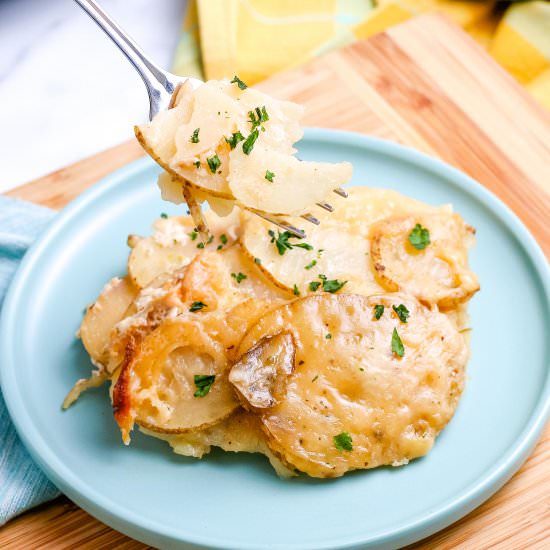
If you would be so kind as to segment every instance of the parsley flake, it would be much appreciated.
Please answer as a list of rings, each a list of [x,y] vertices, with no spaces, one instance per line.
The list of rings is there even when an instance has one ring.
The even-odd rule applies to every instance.
[[[269,181],[269,182],[273,182],[274,176],[275,178],[275,173],[270,171],[271,170],[266,170],[265,177],[265,179]]]
[[[217,154],[215,154],[215,155],[207,159],[207,162],[211,173],[216,173],[216,170],[221,166],[221,162]]]
[[[194,383],[197,389],[194,393],[194,397],[203,397],[207,395],[215,381],[216,375],[194,375]]]
[[[382,316],[384,312],[385,307],[384,306],[379,304],[374,306],[374,316],[376,320],[379,320]]]
[[[318,289],[321,285],[321,283],[317,281],[313,281],[309,283],[309,290],[313,292],[317,291]]]
[[[228,239],[224,232],[223,234],[221,234],[219,238],[222,245],[226,245],[228,241]]]
[[[240,88],[238,89],[244,90],[248,87],[246,83],[244,83],[236,74],[233,79],[230,82],[231,84],[235,83]]]
[[[332,339],[332,335],[331,333],[327,333],[325,336],[325,339]]]
[[[201,242],[197,244],[197,248],[202,249],[206,248],[205,247],[205,246],[204,242]]]
[[[300,292],[297,285],[295,284],[294,283],[293,289],[293,293],[295,296],[299,296],[300,294]]]
[[[423,227],[417,223],[410,233],[408,239],[411,245],[418,250],[422,250],[426,248],[430,243],[430,237],[429,230]]]
[[[199,143],[199,134],[200,128],[196,128],[193,132],[192,137],[191,135],[190,142],[193,143]]]
[[[167,219],[168,217],[169,216],[165,213],[163,211],[160,215],[161,218],[163,219]]]
[[[231,273],[231,277],[235,279],[238,284],[240,284],[242,281],[243,280],[247,278],[247,275],[241,272],[237,273]]]
[[[243,152],[247,155],[251,154],[250,153],[253,149],[255,142],[257,139],[259,135],[258,129],[254,129],[250,134],[243,143]]]
[[[196,301],[192,303],[190,308],[189,309],[190,312],[195,312],[201,310],[207,306],[208,305],[200,301]]]
[[[198,233],[196,230],[193,230],[189,235],[192,241],[195,241],[197,239]]]
[[[336,279],[332,280],[328,280],[326,276],[320,273],[319,277],[322,282],[323,291],[331,293],[334,293],[341,289],[348,281],[340,281]]]
[[[404,347],[396,328],[393,329],[393,330],[391,342],[391,347],[392,353],[396,354],[397,356],[402,357],[404,356]]]
[[[352,438],[349,433],[343,432],[333,437],[334,444],[337,450],[342,451],[353,451]]]
[[[200,168],[201,163],[200,162],[198,159],[197,161],[196,161],[193,163],[194,165],[197,169]]]
[[[312,260],[310,263],[305,266],[305,269],[308,270],[312,269],[317,263],[317,261],[316,260]]]
[[[313,246],[307,243],[296,243],[298,244],[293,244],[293,248],[294,247],[302,248],[309,251],[313,250]]]
[[[407,323],[407,320],[410,315],[409,311],[404,304],[401,304],[398,306],[393,305],[392,308],[399,318],[401,322],[406,323]]]
[[[231,138],[229,138],[225,137],[225,141],[229,144],[231,149],[235,149],[235,148],[239,142],[244,140],[245,139],[243,135],[242,135],[240,131],[236,131],[238,132],[233,133]]]
[[[249,111],[248,113],[249,117],[249,121],[252,126],[252,130],[254,130],[263,123],[269,120],[269,116],[266,110],[265,106],[260,107],[256,107],[254,111]]]

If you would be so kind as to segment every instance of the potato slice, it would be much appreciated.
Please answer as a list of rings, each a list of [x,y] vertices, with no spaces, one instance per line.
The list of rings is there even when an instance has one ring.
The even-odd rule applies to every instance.
[[[110,341],[111,332],[114,327],[123,317],[128,308],[137,295],[138,290],[132,283],[129,277],[120,278],[115,277],[106,285],[95,302],[88,307],[79,330],[79,335],[86,350],[95,364],[105,365],[108,353],[107,348]]]
[[[215,424],[227,417],[239,406],[227,378],[228,361],[225,352],[226,342],[217,334],[224,327],[219,315],[213,313],[182,316],[167,320],[142,340],[132,354],[130,359],[123,367],[114,385],[112,398],[115,418],[122,432],[123,441],[128,444],[130,440],[130,433],[135,422],[152,430],[168,433],[180,433],[204,428]],[[208,392],[203,395],[199,394],[200,387],[196,377],[214,376]]]
[[[396,466],[428,453],[435,438],[452,417],[462,390],[468,351],[466,340],[443,314],[427,309],[410,296],[396,293],[367,297],[352,295],[316,295],[305,297],[273,310],[258,321],[247,333],[239,346],[239,353],[244,355],[265,338],[286,331],[291,332],[296,345],[295,370],[289,377],[285,393],[280,402],[260,413],[270,448],[287,463],[314,477],[337,477],[350,470],[376,467],[388,464]],[[408,322],[401,322],[393,308],[402,304],[408,309]],[[396,343],[395,331],[404,347],[403,357],[392,350]],[[377,320],[373,314],[376,305],[384,306],[383,315]]]
[[[227,419],[211,427],[183,434],[163,434],[142,428],[139,429],[148,435],[167,441],[175,453],[200,459],[211,451],[211,447],[218,447],[228,452],[236,452],[259,453],[266,455],[278,475],[282,477],[290,477],[296,475],[294,471],[285,465],[272,453],[267,444],[265,435],[262,431],[260,420],[254,415],[239,409]]]
[[[291,237],[287,240],[294,247],[281,255],[269,232],[276,231],[271,224],[254,215],[242,213],[243,227],[241,238],[241,245],[251,259],[258,258],[257,268],[263,271],[276,285],[285,290],[303,295],[310,292],[309,285],[312,281],[319,281],[319,275],[325,275],[330,279],[346,281],[345,292],[361,293],[366,295],[378,292],[382,289],[375,279],[368,262],[369,242],[357,228],[332,223],[323,219],[320,226],[308,227],[307,238],[302,241]],[[300,248],[303,244],[312,246],[312,250]]]
[[[290,155],[256,145],[250,154],[244,154],[242,147],[235,148],[229,155],[229,186],[233,195],[240,203],[249,208],[275,214],[299,215],[318,202],[323,201],[330,192],[348,182],[352,175],[352,165],[346,162],[333,164],[301,161]],[[268,171],[274,175],[267,177]]]
[[[468,249],[472,245],[474,230],[465,224],[460,215],[447,212],[425,213],[403,217],[392,217],[375,224],[371,229],[371,255],[372,267],[378,281],[386,290],[393,291],[401,290],[413,294],[420,300],[429,304],[435,304],[444,309],[452,308],[470,299],[480,288],[477,277],[468,267]],[[430,242],[424,249],[418,250],[409,241],[409,236],[417,223],[428,229]]]
[[[228,379],[242,396],[245,408],[260,409],[267,409],[280,402],[281,398],[286,392],[286,385],[289,375],[294,371],[295,363],[295,344],[291,333],[282,332],[276,335],[264,337],[254,347],[244,354],[241,358],[232,368]]]
[[[166,219],[161,218],[155,221],[153,235],[138,241],[133,248],[128,259],[128,269],[129,275],[136,286],[143,288],[147,286],[162,273],[175,271],[189,264],[194,257],[202,250],[199,246],[201,241],[196,232],[193,219],[186,217],[170,217]],[[216,249],[219,246],[226,247],[234,243],[238,235],[238,212],[221,219],[212,210],[204,213],[213,239],[210,243],[206,244],[203,249]]]

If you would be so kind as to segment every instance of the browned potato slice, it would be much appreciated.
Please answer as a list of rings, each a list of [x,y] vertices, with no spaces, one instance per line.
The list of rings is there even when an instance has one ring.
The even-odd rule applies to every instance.
[[[404,291],[414,295],[420,300],[429,304],[436,304],[442,308],[451,308],[470,299],[479,289],[478,277],[468,268],[468,250],[473,242],[473,229],[467,226],[459,215],[447,212],[421,213],[405,217],[390,218],[379,222],[371,228],[371,262],[377,280],[387,291]],[[418,250],[409,241],[409,236],[417,224],[428,230],[430,242],[424,249]]]
[[[160,218],[156,220],[153,227],[154,231],[152,236],[140,239],[134,245],[128,259],[128,272],[134,284],[141,288],[148,286],[152,281],[162,273],[175,271],[189,264],[200,252],[201,240],[196,231],[194,221],[188,217],[176,217]],[[204,250],[214,250],[222,244],[221,238],[223,234],[224,247],[230,246],[236,239],[238,235],[238,212],[221,219],[212,211],[205,212],[205,218],[212,235],[212,241],[204,246]]]
[[[272,466],[281,477],[289,477],[295,475],[294,471],[286,466],[272,453],[267,444],[265,435],[261,428],[261,423],[258,417],[239,409],[227,419],[211,427],[183,434],[163,434],[142,428],[140,429],[148,435],[167,441],[175,453],[200,459],[211,451],[211,447],[218,447],[228,452],[262,453],[267,456]]]
[[[332,295],[324,294],[305,297],[273,310],[262,317],[247,333],[239,346],[239,354],[244,355],[265,338],[286,331],[291,332],[296,345],[295,370],[289,377],[285,394],[280,402],[260,413],[271,450],[286,462],[313,477],[337,477],[350,470],[374,467],[387,464],[398,466],[429,452],[436,436],[452,417],[462,390],[468,351],[465,339],[444,315],[423,306],[412,297],[400,293],[366,297],[355,295]],[[409,311],[408,319],[403,323],[392,308],[403,304]],[[384,306],[384,312],[378,321],[374,315],[376,305]],[[398,356],[399,348],[394,333],[398,336],[404,348],[403,357]]]
[[[204,428],[215,424],[227,417],[239,406],[227,378],[228,361],[225,351],[226,343],[220,333],[223,329],[223,322],[217,314],[199,314],[167,320],[142,340],[123,366],[113,389],[113,405],[115,418],[121,430],[124,442],[128,444],[130,440],[130,432],[135,422],[152,430],[170,433],[179,433]],[[213,376],[210,382],[205,381],[210,390],[201,395],[200,377]]]
[[[128,277],[112,279],[104,288],[94,304],[88,307],[80,328],[79,333],[85,348],[94,362],[102,365],[106,364],[107,347],[109,343],[112,329],[123,317],[128,308],[137,295],[138,290]]]
[[[262,338],[255,346],[245,353],[232,368],[228,379],[242,396],[245,407],[255,409],[264,409],[269,408],[280,402],[286,391],[286,385],[289,375],[294,371],[295,347],[293,338],[291,333],[283,332],[275,335]]]

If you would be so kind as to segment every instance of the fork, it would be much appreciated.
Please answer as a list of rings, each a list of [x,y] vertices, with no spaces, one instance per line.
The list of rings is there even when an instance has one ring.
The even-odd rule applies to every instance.
[[[160,68],[150,60],[139,46],[103,9],[95,0],[74,0],[108,36],[127,58],[139,74],[145,85],[148,93],[150,106],[149,115],[149,121],[159,112],[170,108],[180,86],[186,82],[190,82],[194,90],[203,83],[200,79],[175,75]],[[305,232],[283,220],[268,215],[262,212],[254,211],[259,216],[297,237],[302,239],[306,236]],[[320,221],[309,213],[300,216],[312,224],[319,225]],[[316,205],[327,211],[332,212],[333,208],[330,204],[323,202]],[[333,191],[340,196],[346,198],[347,194],[342,188],[338,188]],[[191,211],[193,209],[190,203],[192,196],[184,191],[185,196]],[[195,202],[195,208],[199,208]]]

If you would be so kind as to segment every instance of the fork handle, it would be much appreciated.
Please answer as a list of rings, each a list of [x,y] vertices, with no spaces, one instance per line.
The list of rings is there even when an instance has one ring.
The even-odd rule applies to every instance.
[[[157,113],[161,104],[168,105],[176,84],[169,79],[168,73],[161,69],[151,61],[134,41],[98,4],[95,0],[74,0],[81,7],[118,47],[136,69],[146,86],[150,101],[150,120]]]

